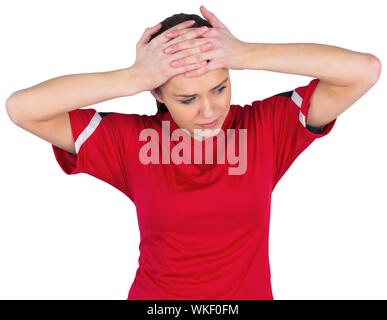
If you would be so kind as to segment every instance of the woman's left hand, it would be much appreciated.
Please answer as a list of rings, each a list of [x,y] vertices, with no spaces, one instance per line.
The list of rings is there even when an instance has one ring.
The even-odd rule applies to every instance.
[[[201,12],[205,19],[207,19],[213,27],[209,29],[200,36],[212,44],[207,50],[198,54],[201,60],[211,60],[204,67],[184,73],[184,75],[188,77],[200,75],[212,70],[222,68],[239,70],[243,69],[243,54],[246,50],[247,43],[237,39],[219,19],[214,14],[210,12],[203,6],[200,7]],[[181,30],[170,38],[174,40],[170,40],[171,45],[166,48],[172,47],[172,51],[167,53],[173,53],[188,48],[180,48],[178,40],[180,35],[184,34],[185,30]],[[199,59],[198,56],[193,55],[191,56],[176,60],[178,67],[194,63]]]

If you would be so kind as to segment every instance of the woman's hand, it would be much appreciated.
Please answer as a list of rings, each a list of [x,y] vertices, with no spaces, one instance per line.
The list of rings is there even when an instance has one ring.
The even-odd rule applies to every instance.
[[[176,64],[180,67],[188,65],[195,62],[196,59],[205,60],[211,60],[208,64],[196,70],[184,73],[186,77],[200,75],[212,70],[220,68],[234,69],[239,70],[243,69],[243,57],[247,47],[247,43],[240,40],[233,36],[227,28],[214,14],[210,12],[202,5],[200,8],[202,14],[210,23],[213,27],[200,36],[205,40],[211,43],[211,50],[199,55],[192,55],[188,57],[178,59]],[[173,48],[169,53],[175,53],[186,48],[186,43],[181,42],[183,36],[178,36],[184,34],[185,30],[178,30],[175,38],[169,42],[167,47]]]
[[[194,39],[206,32],[198,28],[194,28],[186,29],[196,21],[186,21],[171,28],[149,41],[152,35],[160,29],[161,23],[153,27],[146,29],[136,46],[136,60],[133,66],[144,85],[144,90],[151,90],[160,86],[174,76],[188,71],[198,69],[208,64],[205,58],[196,59],[191,62],[176,68],[171,65],[171,62],[179,58],[184,58],[190,55],[202,52],[208,50],[203,44],[209,41],[205,39]],[[170,38],[166,35],[171,32],[180,32],[185,31],[183,45],[192,49],[188,51],[184,51],[174,54],[168,54],[163,51],[170,43]]]

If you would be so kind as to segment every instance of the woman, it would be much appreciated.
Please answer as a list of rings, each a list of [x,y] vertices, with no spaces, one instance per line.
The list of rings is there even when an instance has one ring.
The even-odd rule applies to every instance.
[[[127,299],[272,299],[268,246],[271,194],[276,184],[294,161],[315,139],[327,135],[335,124],[336,118],[373,86],[380,76],[381,62],[373,55],[320,44],[273,44],[247,43],[236,39],[219,19],[202,6],[201,12],[206,20],[196,15],[177,14],[166,19],[160,24],[146,30],[137,44],[136,62],[131,67],[110,72],[63,76],[14,93],[7,101],[7,110],[14,123],[50,142],[58,162],[66,174],[87,173],[110,184],[121,191],[135,203],[141,237],[139,265]],[[314,77],[308,84],[243,106],[230,104],[231,82],[228,69],[266,70]],[[79,109],[108,99],[135,94],[149,90],[157,100],[158,112],[153,116],[110,112],[98,112],[93,108]],[[200,26],[208,26],[209,30],[199,31]],[[195,25],[186,22],[194,18]]]

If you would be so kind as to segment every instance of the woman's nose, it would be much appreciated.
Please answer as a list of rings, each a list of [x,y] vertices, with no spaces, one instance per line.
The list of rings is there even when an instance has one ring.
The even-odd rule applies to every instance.
[[[201,116],[206,119],[212,119],[214,114],[213,108],[208,103],[204,103],[201,107]]]

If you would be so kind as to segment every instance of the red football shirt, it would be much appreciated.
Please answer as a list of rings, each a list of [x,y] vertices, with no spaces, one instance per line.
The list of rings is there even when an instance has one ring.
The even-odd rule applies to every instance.
[[[69,112],[76,151],[74,155],[52,145],[56,159],[66,174],[86,173],[110,184],[128,196],[136,206],[140,237],[138,268],[127,299],[273,299],[271,284],[268,248],[271,195],[274,187],[296,158],[316,139],[329,133],[334,125],[336,118],[326,126],[321,133],[312,132],[306,126],[305,120],[308,113],[310,99],[319,79],[314,79],[307,85],[241,106],[232,104],[222,127],[225,133],[228,128],[233,132],[226,140],[225,148],[229,148],[231,142],[240,144],[240,129],[247,129],[245,168],[242,174],[230,174],[230,168],[241,166],[226,157],[225,163],[204,163],[204,157],[212,149],[190,137],[188,142],[180,139],[170,140],[170,147],[163,139],[179,127],[173,120],[169,112],[150,116],[146,115],[99,112],[93,109],[79,109]],[[162,161],[165,150],[169,152],[183,143],[192,147],[191,157],[200,148],[203,152],[200,163],[176,163],[171,160],[169,164]],[[158,163],[143,164],[139,154],[152,154],[143,147],[148,144],[151,138],[140,140],[140,133],[145,129],[160,139],[151,145],[159,151],[153,154]],[[170,131],[165,130],[163,120],[170,124]],[[218,149],[215,138],[211,154]]]

